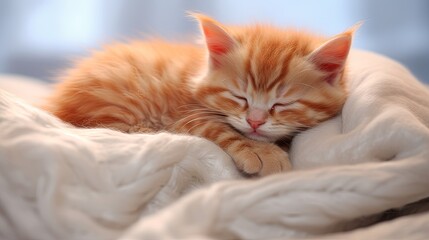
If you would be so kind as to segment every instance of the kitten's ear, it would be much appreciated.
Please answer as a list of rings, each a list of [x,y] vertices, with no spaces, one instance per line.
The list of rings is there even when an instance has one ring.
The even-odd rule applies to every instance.
[[[219,67],[221,64],[222,57],[233,49],[236,43],[234,39],[230,36],[221,24],[214,20],[204,15],[200,14],[192,13],[191,15],[199,21],[202,32],[204,36],[207,48],[210,56],[210,60],[212,67]]]
[[[327,73],[325,80],[330,84],[334,84],[334,80],[338,79],[338,75],[342,72],[350,50],[352,39],[353,34],[360,25],[359,23],[345,32],[334,37],[330,39],[314,51],[309,55],[309,59],[319,70]]]

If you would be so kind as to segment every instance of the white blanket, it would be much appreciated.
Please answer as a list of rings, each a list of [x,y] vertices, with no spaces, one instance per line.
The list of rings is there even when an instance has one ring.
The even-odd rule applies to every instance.
[[[209,141],[195,137],[162,133],[153,135],[145,134],[128,135],[106,129],[76,129],[0,89],[0,239],[256,239],[280,239],[308,237],[332,239],[377,239],[396,238],[419,239],[429,236],[429,213],[404,217],[358,230],[336,233],[358,223],[362,217],[378,213],[429,197],[429,91],[399,64],[380,56],[366,52],[352,51],[350,58],[350,67],[348,76],[350,95],[341,115],[307,131],[294,139],[290,155],[296,171],[248,181],[238,174],[230,158],[218,147]]]

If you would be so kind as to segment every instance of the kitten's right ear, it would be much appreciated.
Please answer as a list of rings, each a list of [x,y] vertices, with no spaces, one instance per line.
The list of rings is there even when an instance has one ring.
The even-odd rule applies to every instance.
[[[352,37],[355,31],[360,27],[362,23],[359,23],[354,26],[343,33],[336,36],[332,38],[323,44],[309,55],[309,60],[320,70],[327,73],[326,81],[331,84],[335,84],[334,83],[340,73],[343,69],[350,50],[352,41]]]
[[[211,66],[215,68],[221,66],[221,61],[223,56],[228,53],[233,49],[236,44],[235,40],[230,36],[221,24],[214,20],[204,15],[195,13],[190,13],[191,16],[198,20],[200,24],[201,29],[204,36],[207,48],[209,52],[210,58],[210,62]]]

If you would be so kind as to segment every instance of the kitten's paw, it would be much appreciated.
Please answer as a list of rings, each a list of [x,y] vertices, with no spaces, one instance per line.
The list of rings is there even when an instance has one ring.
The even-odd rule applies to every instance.
[[[266,176],[267,175],[284,171],[289,171],[292,167],[288,157],[287,153],[279,147],[273,144],[269,143],[255,142],[251,142],[251,144],[246,144],[246,147],[241,149],[237,151],[233,154],[233,158],[238,168],[247,174],[252,175]]]

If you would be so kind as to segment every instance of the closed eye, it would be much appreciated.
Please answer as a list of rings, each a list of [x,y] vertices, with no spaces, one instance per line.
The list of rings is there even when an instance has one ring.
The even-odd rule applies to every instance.
[[[299,100],[296,100],[292,101],[284,103],[276,103],[272,105],[271,110],[272,111],[273,111],[277,108],[280,107],[284,107],[289,106],[297,102]]]
[[[247,98],[230,93],[235,97],[235,98],[241,101],[245,104],[247,105],[248,101],[247,102]]]

